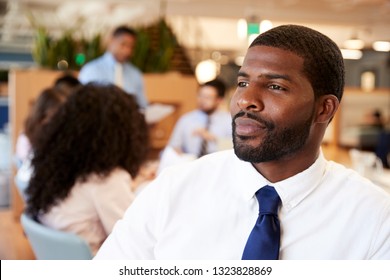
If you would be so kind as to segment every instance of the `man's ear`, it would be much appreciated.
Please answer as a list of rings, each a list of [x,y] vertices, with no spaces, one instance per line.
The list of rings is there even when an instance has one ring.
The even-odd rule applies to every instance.
[[[334,116],[339,106],[339,101],[338,99],[335,95],[330,94],[326,95],[320,96],[316,102],[317,106],[317,110],[315,122],[320,123],[329,123],[329,122]]]

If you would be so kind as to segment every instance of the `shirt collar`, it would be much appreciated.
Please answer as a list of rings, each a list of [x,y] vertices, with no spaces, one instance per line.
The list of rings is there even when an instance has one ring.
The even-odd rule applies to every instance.
[[[250,162],[245,161],[241,160],[236,156],[235,157],[236,161],[236,165],[235,169],[237,170],[237,174],[240,174],[240,178],[245,178],[245,186],[242,186],[242,183],[240,183],[240,192],[243,196],[246,201],[252,199],[257,190],[263,186],[270,184],[268,180],[261,175],[254,167]]]
[[[241,189],[245,199],[251,200],[258,189],[266,185],[271,185],[275,188],[281,199],[283,206],[288,211],[295,207],[297,205],[319,185],[325,173],[326,167],[326,161],[321,151],[319,156],[315,162],[307,169],[293,176],[281,181],[275,183],[271,183],[258,172],[251,163],[242,161],[236,157],[239,162],[237,166],[238,174],[243,175],[246,183],[246,187]]]
[[[103,58],[104,56],[104,60],[106,60],[110,65],[114,66],[116,63],[116,61],[113,55],[109,52],[105,52]]]
[[[326,168],[326,161],[321,151],[316,161],[307,169],[291,177],[279,182],[272,184],[275,188],[279,195],[286,210],[289,211],[297,205],[307,196],[319,186],[325,174]]]

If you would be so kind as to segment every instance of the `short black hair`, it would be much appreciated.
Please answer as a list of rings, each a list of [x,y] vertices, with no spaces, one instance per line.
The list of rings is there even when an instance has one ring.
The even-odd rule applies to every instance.
[[[199,87],[209,86],[212,87],[216,89],[218,94],[218,97],[223,98],[224,98],[226,89],[226,85],[219,79],[216,79],[206,82]]]
[[[77,87],[75,86],[81,85],[81,83],[76,77],[71,74],[64,74],[56,79],[54,83],[54,86],[60,86],[60,87],[64,84],[66,84],[68,86]]]
[[[318,31],[303,26],[295,25],[281,25],[261,34],[253,41],[250,47],[259,46],[267,46],[274,47],[289,51],[303,58],[304,62],[303,70],[310,82],[315,94],[315,99],[323,95],[330,94],[335,95],[340,102],[344,91],[345,78],[344,61],[340,50],[334,41]]]
[[[66,73],[55,80],[54,85],[54,87],[59,89],[69,94],[76,88],[80,86],[81,86],[81,82],[74,76],[72,74]]]
[[[124,25],[123,25],[116,27],[112,34],[113,37],[117,37],[126,34],[124,35],[129,35],[134,37],[135,38],[137,37],[137,33],[134,29]]]

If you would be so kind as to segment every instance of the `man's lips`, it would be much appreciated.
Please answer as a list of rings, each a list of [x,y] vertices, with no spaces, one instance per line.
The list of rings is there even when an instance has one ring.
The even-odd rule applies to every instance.
[[[235,131],[236,135],[241,136],[253,136],[257,134],[260,131],[267,129],[267,127],[263,124],[258,122],[258,121],[245,117],[240,117],[235,119]]]

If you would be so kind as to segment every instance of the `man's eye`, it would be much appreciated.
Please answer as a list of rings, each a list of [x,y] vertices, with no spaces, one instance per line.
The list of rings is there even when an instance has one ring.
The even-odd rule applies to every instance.
[[[272,84],[274,85],[270,85],[269,88],[273,90],[286,90],[284,88],[278,85]]]
[[[248,82],[238,82],[238,87],[246,87],[250,84]]]

